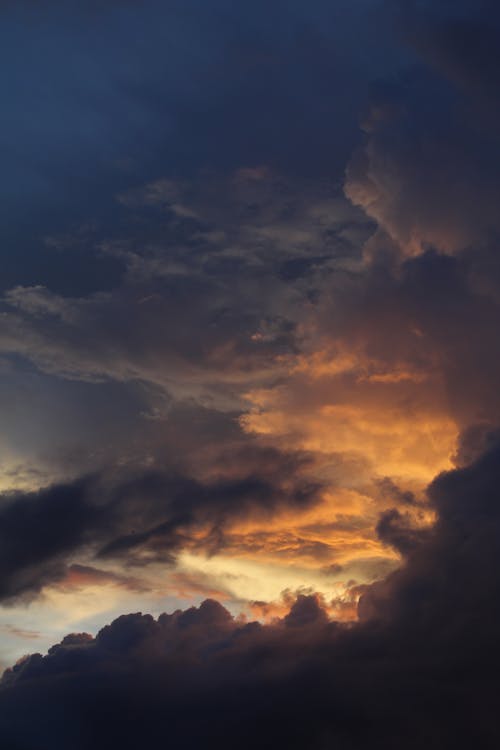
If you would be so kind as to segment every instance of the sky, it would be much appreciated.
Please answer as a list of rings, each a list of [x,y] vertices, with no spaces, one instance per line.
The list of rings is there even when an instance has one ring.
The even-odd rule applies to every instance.
[[[0,6],[0,73],[2,97],[0,205],[0,654],[0,745],[8,750],[75,750],[148,747],[162,742],[183,750],[205,747],[332,749],[497,747],[500,737],[496,708],[500,579],[500,255],[500,12],[494,0],[254,0],[144,0],[9,0]]]

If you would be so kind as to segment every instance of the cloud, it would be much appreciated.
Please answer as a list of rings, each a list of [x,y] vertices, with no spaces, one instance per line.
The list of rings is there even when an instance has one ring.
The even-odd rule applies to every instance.
[[[70,739],[74,748],[107,747],[111,741],[125,747],[158,741],[167,731],[171,742],[184,747],[227,745],[227,738],[239,732],[241,747],[251,748],[265,737],[267,743],[286,742],[288,747],[319,749],[329,744],[355,748],[370,742],[376,746],[418,748],[437,737],[441,746],[490,746],[498,740],[495,704],[495,666],[498,659],[498,582],[500,449],[498,441],[472,465],[440,475],[429,487],[430,500],[439,517],[432,533],[406,551],[406,566],[366,589],[360,600],[363,622],[345,627],[329,621],[319,598],[313,595],[299,595],[287,615],[266,626],[234,619],[219,603],[209,599],[196,608],[154,618],[141,614],[123,615],[95,636],[70,636],[52,648],[47,656],[33,655],[6,672],[0,692],[0,732],[7,747],[14,741],[27,750],[66,746]]]
[[[64,591],[72,591],[79,588],[83,588],[91,586],[104,586],[109,585],[124,588],[134,592],[144,592],[147,588],[144,583],[134,577],[115,573],[86,565],[72,564],[66,570],[62,579],[57,582],[57,589]]]
[[[430,47],[411,39],[425,64],[376,87],[365,143],[348,176],[347,190],[369,216],[348,206],[336,181],[276,167],[277,158],[223,158],[217,167],[179,171],[159,160],[154,175],[146,171],[106,184],[114,206],[105,219],[88,216],[78,229],[46,232],[46,244],[61,257],[78,250],[118,263],[119,275],[88,291],[25,281],[7,289],[2,300],[0,347],[13,373],[31,393],[35,379],[39,385],[34,416],[21,391],[13,392],[22,407],[5,406],[18,431],[6,430],[5,442],[41,470],[37,484],[67,482],[88,472],[107,478],[119,463],[127,476],[148,477],[136,494],[144,497],[145,518],[140,518],[139,501],[111,498],[106,487],[97,515],[74,545],[48,554],[47,563],[61,565],[47,578],[54,581],[70,565],[171,563],[182,550],[251,557],[291,567],[295,558],[310,569],[349,564],[384,572],[409,543],[416,515],[406,508],[410,497],[420,502],[424,485],[439,471],[452,467],[458,433],[499,417],[497,320],[500,276],[488,222],[496,196],[470,201],[476,185],[495,188],[495,169],[485,172],[490,150],[477,140],[469,117],[454,128],[456,107],[465,85],[475,113],[479,94],[437,65]],[[266,88],[264,71],[274,70],[281,81],[292,49],[311,51],[323,36],[313,33],[275,49],[251,30],[228,86],[231,91],[244,71],[257,70],[256,91]],[[429,4],[419,4],[418,40],[449,38],[449,48],[460,48],[463,30],[438,26]],[[199,60],[182,69],[198,107],[207,103],[198,86]],[[265,517],[248,522],[251,495],[260,507],[280,508],[272,523]],[[285,455],[302,458],[290,471],[301,475],[298,485],[284,486]],[[303,511],[322,485],[322,513],[306,519]],[[331,54],[323,46],[312,61],[314,70],[325,70]],[[5,481],[23,483],[8,459]],[[22,439],[32,421],[41,426],[35,439]],[[373,231],[373,218],[380,226],[361,257],[360,247]],[[472,39],[467,65],[476,66],[477,44]],[[302,83],[295,92],[286,87],[287,102],[304,93]],[[161,507],[151,496],[180,498]],[[397,490],[381,491],[384,476]],[[121,480],[108,480],[120,495]],[[312,462],[308,470],[301,461],[306,454]],[[146,68],[156,60],[156,46]]]
[[[13,492],[4,494],[0,514],[1,539],[0,568],[0,599],[10,601],[22,596],[32,596],[54,582],[60,587],[75,587],[82,583],[112,583],[133,588],[140,584],[131,577],[102,571],[80,561],[94,558],[110,560],[120,559],[131,565],[143,566],[156,562],[172,564],[178,552],[185,548],[194,548],[212,554],[224,545],[225,527],[229,522],[252,517],[271,518],[279,509],[288,508],[299,511],[317,503],[320,497],[321,485],[300,476],[301,456],[282,456],[271,450],[267,456],[273,471],[259,476],[251,473],[237,476],[201,481],[172,473],[153,471],[131,474],[117,472],[80,478],[70,483],[50,486],[35,492]]]
[[[100,256],[118,262],[124,271],[112,289],[79,296],[60,293],[41,285],[18,285],[5,292],[0,339],[0,350],[8,355],[24,357],[48,375],[87,382],[144,383],[163,390],[167,398],[194,399],[204,406],[228,410],[242,408],[242,396],[248,388],[268,384],[286,374],[289,361],[300,345],[297,327],[302,311],[323,275],[335,273],[336,266],[352,262],[356,231],[364,231],[358,213],[344,200],[338,187],[288,178],[269,170],[256,180],[255,170],[238,170],[232,173],[202,174],[190,180],[158,180],[117,196],[126,211],[123,231],[97,238],[94,227],[82,228],[77,238],[52,236],[49,241],[62,254],[71,252],[71,243],[82,243]]]
[[[4,55],[20,54],[5,124],[7,218],[22,225],[11,246],[28,248],[27,272],[6,268],[0,327],[7,447],[19,447],[7,456],[4,482],[20,483],[0,497],[0,597],[5,605],[99,587],[131,593],[151,592],[160,575],[173,594],[210,600],[172,615],[122,615],[94,637],[79,632],[65,637],[45,656],[31,655],[6,673],[0,692],[0,739],[6,747],[29,750],[170,745],[174,747],[400,748],[497,747],[499,448],[500,399],[498,216],[498,9],[490,0],[328,3],[237,6],[222,0],[209,10],[197,1],[164,7],[110,4],[89,14],[55,4],[31,26],[23,26],[14,10],[5,11]],[[369,77],[388,71],[392,78],[375,83],[362,144],[348,166],[345,190],[356,211],[340,197],[339,168],[357,138],[350,126]],[[397,10],[404,52],[384,43]],[[99,31],[89,58],[87,36],[99,12]],[[248,622],[235,612],[246,608],[270,623]],[[28,454],[36,454],[36,470],[24,470]]]
[[[393,508],[382,513],[376,528],[377,533],[379,537],[384,543],[389,544],[405,556],[424,541],[429,534],[429,529],[415,527],[408,515],[404,516],[397,509]]]
[[[99,509],[88,501],[89,485],[87,481],[81,480],[70,485],[61,485],[34,493],[6,496],[0,510],[1,542],[0,564],[1,576],[0,597],[5,600],[29,592],[37,592],[48,582],[62,578],[65,570],[62,560],[75,548],[83,544],[88,530],[96,525],[100,516]]]
[[[347,170],[346,193],[354,203],[361,206],[378,224],[379,232],[366,246],[367,257],[396,254],[405,257],[415,256],[432,247],[443,253],[455,254],[472,247],[478,248],[496,240],[499,229],[496,207],[499,198],[498,171],[498,120],[500,113],[496,94],[500,73],[497,44],[500,22],[498,8],[492,4],[461,2],[442,6],[419,3],[401,4],[400,20],[403,37],[417,56],[418,64],[388,80],[375,84],[370,110],[364,122],[365,144],[356,153]]]

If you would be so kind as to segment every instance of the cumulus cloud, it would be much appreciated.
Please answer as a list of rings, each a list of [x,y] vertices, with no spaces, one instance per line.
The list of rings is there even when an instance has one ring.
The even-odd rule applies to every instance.
[[[0,692],[0,730],[4,743],[29,750],[44,747],[106,747],[111,742],[127,748],[158,741],[166,735],[177,747],[226,746],[235,733],[241,746],[250,748],[263,741],[314,750],[331,746],[358,748],[371,744],[389,747],[493,746],[498,739],[495,703],[495,671],[497,662],[499,513],[498,494],[500,449],[497,441],[474,464],[442,475],[429,486],[429,499],[439,518],[431,534],[405,550],[406,565],[383,582],[368,587],[360,601],[361,624],[345,626],[330,622],[317,596],[300,595],[283,618],[267,626],[235,619],[218,603],[208,599],[200,607],[158,617],[136,614],[122,616],[95,636],[78,635],[66,637],[45,656],[33,655],[6,672]]]

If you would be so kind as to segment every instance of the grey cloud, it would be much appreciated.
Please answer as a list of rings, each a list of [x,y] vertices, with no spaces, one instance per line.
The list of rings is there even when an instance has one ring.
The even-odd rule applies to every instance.
[[[0,556],[0,598],[9,603],[21,597],[32,598],[47,585],[64,582],[70,574],[98,577],[100,573],[86,563],[93,558],[121,559],[128,565],[144,566],[152,562],[174,563],[178,551],[194,546],[211,554],[224,544],[225,527],[228,521],[251,516],[270,516],[281,507],[306,508],[320,499],[320,484],[299,474],[304,460],[299,454],[294,458],[271,451],[268,459],[272,468],[260,475],[247,473],[244,464],[240,468],[240,474],[203,481],[170,472],[155,470],[136,472],[114,470],[32,492],[14,492],[3,495],[0,509],[2,548]],[[115,574],[112,582],[132,586],[132,578],[120,580]],[[192,539],[195,531],[203,531],[202,538]]]
[[[138,740],[156,743],[166,732],[175,745],[196,748],[202,739],[207,747],[232,747],[236,735],[242,748],[253,747],[264,739],[270,744],[285,742],[287,747],[320,750],[326,746],[400,748],[494,746],[498,740],[496,713],[496,672],[500,658],[498,651],[499,447],[496,441],[473,465],[441,475],[429,488],[430,503],[440,516],[432,533],[407,552],[406,566],[390,575],[385,582],[361,588],[360,623],[347,626],[329,622],[317,596],[300,594],[284,619],[267,626],[234,620],[220,604],[208,600],[199,608],[153,618],[148,615],[133,614],[120,617],[93,638],[76,634],[53,647],[47,656],[33,655],[6,672],[0,692],[0,732],[5,742],[18,741],[25,750],[66,747],[71,735],[74,748],[104,747],[117,742],[124,747],[134,747]]]
[[[349,196],[377,221],[383,233],[367,245],[367,255],[387,253],[392,241],[405,258],[417,254],[432,246],[442,252],[455,253],[494,242],[499,230],[496,208],[499,196],[498,169],[498,100],[496,93],[500,72],[496,40],[500,27],[498,8],[490,4],[460,2],[451,4],[402,3],[402,26],[406,40],[419,57],[417,65],[375,86],[370,111],[364,122],[366,141],[348,166],[346,189]]]

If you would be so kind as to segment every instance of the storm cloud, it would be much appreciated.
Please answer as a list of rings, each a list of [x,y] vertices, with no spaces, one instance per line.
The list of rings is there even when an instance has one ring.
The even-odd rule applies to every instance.
[[[202,740],[208,747],[228,746],[228,737],[237,736],[241,747],[282,742],[293,748],[364,747],[368,741],[376,747],[443,747],[492,746],[498,739],[495,704],[498,651],[497,635],[500,508],[498,501],[500,447],[497,440],[488,452],[472,465],[441,475],[429,488],[430,501],[440,516],[430,536],[407,552],[405,566],[382,583],[373,585],[360,601],[361,622],[347,627],[330,621],[315,596],[300,596],[283,619],[269,626],[235,620],[219,603],[208,599],[199,607],[155,618],[139,614],[123,615],[95,636],[71,635],[52,648],[47,656],[32,655],[5,673],[0,694],[0,728],[7,747],[106,747],[111,743],[133,748],[139,742],[159,742],[166,736],[175,746],[197,747]]]
[[[34,2],[4,3],[0,9],[5,115],[2,132],[3,271],[0,294],[0,619],[0,663],[7,668],[0,686],[0,744],[8,750],[83,750],[108,747],[281,747],[313,750],[487,748],[499,745],[497,707],[500,543],[500,371],[499,156],[500,12],[492,0],[334,0],[255,2],[243,8],[229,0],[131,3],[51,2],[42,9]]]
[[[269,462],[259,475],[251,474],[204,483],[179,475],[151,471],[126,477],[116,474],[88,476],[67,484],[54,485],[31,493],[12,493],[4,495],[0,513],[0,600],[11,601],[22,596],[28,598],[42,590],[45,585],[63,580],[68,572],[67,564],[78,555],[98,559],[124,559],[129,566],[142,566],[155,561],[173,565],[177,551],[185,547],[194,547],[212,554],[223,546],[227,521],[254,516],[271,517],[281,507],[304,509],[320,500],[321,485],[300,476],[300,467],[309,462],[308,456],[283,456],[270,450],[259,454],[260,462]]]

